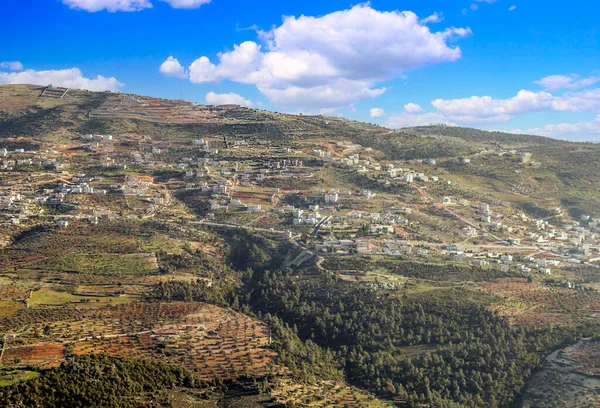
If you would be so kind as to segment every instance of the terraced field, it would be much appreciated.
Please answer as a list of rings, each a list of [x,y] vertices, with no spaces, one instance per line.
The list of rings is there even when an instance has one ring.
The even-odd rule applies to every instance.
[[[24,311],[14,318],[20,323],[0,325],[0,331],[5,333],[4,351],[0,362],[4,367],[13,368],[57,366],[69,356],[94,353],[105,353],[117,356],[160,359],[166,357],[173,363],[177,363],[199,373],[203,379],[219,378],[226,380],[246,376],[262,377],[268,374],[285,373],[286,369],[275,364],[276,353],[269,349],[270,340],[268,327],[263,324],[244,315],[211,305],[199,303],[135,303],[94,310],[79,310],[72,313],[46,312],[40,311],[34,314]]]
[[[487,282],[483,282],[472,286],[476,291],[480,291],[495,298],[490,307],[501,315],[507,317],[513,323],[519,325],[552,324],[565,325],[573,325],[595,320],[600,313],[600,293],[595,291],[545,285],[538,282],[528,282],[523,278],[509,278]]]

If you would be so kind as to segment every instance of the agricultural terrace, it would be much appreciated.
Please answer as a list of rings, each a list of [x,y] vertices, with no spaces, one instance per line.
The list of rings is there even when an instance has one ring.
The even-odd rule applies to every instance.
[[[57,366],[69,356],[102,353],[123,357],[165,359],[186,367],[198,373],[202,379],[220,378],[224,380],[245,376],[262,377],[268,374],[285,374],[285,369],[275,364],[276,353],[269,349],[270,341],[269,330],[265,325],[242,314],[203,303],[138,303],[116,306],[95,310],[69,310],[65,309],[33,312],[25,309],[8,321],[3,320],[0,329],[5,334],[3,351],[0,362],[5,368],[46,367]]]
[[[490,308],[496,311],[501,315],[507,317],[514,324],[521,325],[544,324],[567,325],[575,325],[595,320],[600,313],[600,292],[581,289],[577,290],[564,287],[548,285],[537,282],[529,282],[523,278],[514,278],[512,279],[501,279],[489,282],[482,282],[469,286],[469,288],[492,296],[495,300],[491,303]]]

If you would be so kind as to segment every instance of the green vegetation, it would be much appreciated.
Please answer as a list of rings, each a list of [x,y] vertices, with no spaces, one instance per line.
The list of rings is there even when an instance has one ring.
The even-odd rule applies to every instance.
[[[441,125],[394,130],[338,118],[274,113],[233,106],[204,107],[135,96],[70,90],[60,101],[40,98],[36,86],[0,87],[0,147],[45,152],[41,160],[32,152],[17,153],[33,161],[2,172],[2,197],[9,194],[0,233],[0,337],[3,341],[0,405],[12,407],[137,406],[374,406],[469,408],[503,408],[517,405],[527,383],[548,354],[583,337],[600,334],[598,272],[593,262],[596,240],[597,225],[580,218],[581,214],[600,216],[600,146]],[[450,244],[495,263],[486,268],[450,261],[443,247]],[[538,272],[537,259],[527,256],[560,258],[550,277]],[[311,237],[315,220],[293,222],[292,209],[328,221]],[[76,194],[67,187],[85,181],[103,194]],[[113,134],[116,138],[88,144],[80,134]],[[338,201],[324,206],[326,190],[339,190]],[[598,367],[597,357],[581,361],[584,370]],[[210,196],[206,190],[219,182],[228,188]],[[483,202],[489,204],[493,219],[481,219]],[[590,261],[587,265],[564,262],[570,256]],[[206,137],[210,151],[191,141]],[[557,245],[546,251],[537,239]],[[521,240],[520,245],[504,245],[510,237]],[[503,270],[494,262],[507,254]],[[103,161],[108,155],[120,169]]]
[[[415,278],[446,282],[485,281],[510,276],[496,268],[483,268],[479,267],[447,264],[435,264],[411,261],[393,260],[383,258],[376,260],[370,258],[348,257],[338,257],[327,259],[323,266],[332,271],[349,270],[357,270],[362,272],[375,271],[385,271],[386,273]]]
[[[27,381],[36,378],[41,374],[39,372],[23,370],[12,370],[0,369],[0,387],[4,387],[12,385],[21,382]]]
[[[22,302],[10,301],[0,301],[0,318],[8,317],[13,315],[23,308],[25,307],[23,303]]]
[[[0,388],[0,399],[5,406],[22,407],[87,407],[138,407],[147,405],[144,400],[150,403],[152,395],[168,387],[179,386],[190,388],[202,387],[203,383],[192,374],[181,368],[157,362],[149,362],[127,359],[119,359],[101,355],[91,355],[79,357],[54,369],[42,372],[40,376],[29,381]]]
[[[76,307],[93,308],[97,308],[109,305],[114,305],[126,303],[136,300],[137,297],[128,295],[118,296],[81,296],[62,291],[55,291],[47,288],[43,288],[32,292],[31,296],[27,301],[28,306],[34,308],[42,306],[53,306],[74,304]]]
[[[286,273],[266,273],[254,275],[249,293],[244,295],[255,310],[276,315],[297,328],[300,338],[312,341],[333,353],[344,368],[347,379],[351,382],[393,399],[401,405],[414,406],[429,404],[436,406],[494,407],[508,406],[520,391],[531,372],[537,368],[542,357],[553,349],[568,343],[585,334],[594,333],[597,327],[570,329],[512,329],[506,322],[469,300],[437,298],[403,302],[395,296],[380,290],[370,290],[325,276],[318,279],[298,281]],[[406,347],[426,345],[436,348],[418,356],[407,357]]]
[[[421,404],[452,407],[502,407],[510,405],[519,394],[528,377],[539,365],[542,357],[554,349],[598,330],[596,326],[568,328],[513,328],[506,321],[485,309],[475,298],[465,299],[458,296],[434,296],[400,299],[395,293],[380,289],[369,289],[357,283],[340,281],[329,275],[308,276],[299,280],[290,272],[247,272],[240,276],[244,284],[233,294],[223,287],[210,288],[202,282],[161,284],[154,294],[159,299],[184,298],[206,300],[218,293],[217,302],[228,301],[231,306],[262,315],[269,324],[275,339],[287,339],[282,344],[275,340],[273,344],[281,362],[292,369],[298,379],[311,380],[340,375],[338,369],[351,384],[370,390],[402,406],[415,407]],[[334,367],[330,372],[315,371],[315,367]],[[304,364],[308,355],[313,364]]]

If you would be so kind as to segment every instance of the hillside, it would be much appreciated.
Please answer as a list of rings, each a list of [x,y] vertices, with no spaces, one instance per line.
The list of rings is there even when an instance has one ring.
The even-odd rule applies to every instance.
[[[340,118],[276,113],[230,105],[206,106],[136,95],[17,85],[0,87],[0,395],[12,406],[62,407],[80,398],[108,407],[123,393],[121,406],[218,407],[326,407],[483,408],[551,406],[561,397],[582,403],[597,400],[595,391],[560,381],[549,397],[541,377],[558,370],[545,356],[574,355],[573,370],[598,366],[600,295],[600,145],[441,126],[394,130]],[[46,388],[60,388],[60,393],[44,393]],[[568,373],[576,379],[587,373]]]
[[[196,106],[186,102],[165,100],[128,94],[98,93],[70,89],[63,98],[40,97],[44,87],[21,85],[0,86],[0,147],[25,146],[32,143],[34,147],[44,143],[66,143],[84,133],[112,133],[141,135],[164,141],[188,140],[197,137],[232,137],[268,140],[276,144],[296,140],[329,140],[344,139],[378,150],[383,158],[393,160],[437,159],[438,165],[466,184],[481,191],[498,193],[505,200],[517,203],[524,200],[547,209],[563,205],[576,217],[584,213],[595,213],[600,206],[600,199],[594,192],[600,191],[600,145],[589,143],[574,143],[537,136],[519,135],[443,126],[422,127],[391,130],[376,126],[343,119],[318,116],[281,114],[235,106]],[[532,153],[535,163],[514,169],[515,160],[497,159],[496,152],[516,151]],[[456,162],[465,157],[472,158],[471,166],[457,166]]]

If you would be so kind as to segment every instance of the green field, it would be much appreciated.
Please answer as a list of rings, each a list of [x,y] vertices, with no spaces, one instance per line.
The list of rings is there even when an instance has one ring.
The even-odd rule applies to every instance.
[[[139,298],[138,296],[132,295],[125,295],[117,297],[87,296],[82,296],[76,295],[66,292],[52,290],[48,288],[44,288],[33,292],[31,297],[28,301],[29,307],[33,308],[45,306],[72,305],[85,308],[97,308],[109,305],[115,305],[128,303]]]
[[[9,386],[16,383],[33,379],[40,375],[38,372],[21,370],[6,370],[0,369],[0,387]]]

